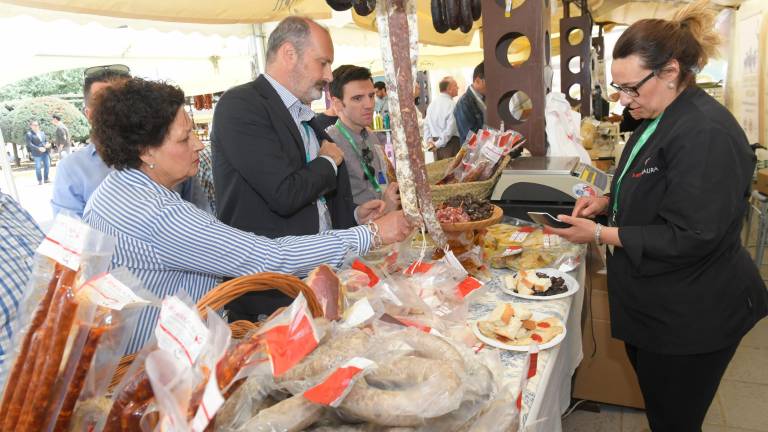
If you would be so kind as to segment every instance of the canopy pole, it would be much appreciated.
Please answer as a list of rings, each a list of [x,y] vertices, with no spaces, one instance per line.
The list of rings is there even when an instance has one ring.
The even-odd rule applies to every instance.
[[[18,193],[13,175],[11,166],[8,160],[7,154],[5,154],[5,149],[7,146],[2,133],[2,130],[0,130],[0,141],[3,145],[3,150],[2,161],[0,161],[0,166],[2,169],[4,174],[6,186],[7,186],[9,194],[18,202],[20,202]]]
[[[265,71],[266,47],[266,37],[263,24],[251,24],[251,41],[250,46],[252,58],[251,61],[251,69],[252,79],[255,80],[261,73]]]

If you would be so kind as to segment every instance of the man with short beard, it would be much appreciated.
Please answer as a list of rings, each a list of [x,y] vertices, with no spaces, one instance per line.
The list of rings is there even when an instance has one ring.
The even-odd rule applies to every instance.
[[[215,193],[218,216],[224,222],[236,228],[271,238],[293,235],[308,235],[332,229],[344,229],[376,218],[384,211],[385,203],[378,199],[354,207],[348,174],[343,153],[317,124],[314,113],[309,106],[312,101],[320,98],[325,87],[332,79],[333,46],[329,32],[309,18],[289,17],[281,21],[269,37],[266,58],[266,72],[253,81],[233,88],[224,93],[215,108],[212,136]],[[243,319],[253,320],[289,303],[290,299],[276,292],[243,297],[229,307],[230,320]]]

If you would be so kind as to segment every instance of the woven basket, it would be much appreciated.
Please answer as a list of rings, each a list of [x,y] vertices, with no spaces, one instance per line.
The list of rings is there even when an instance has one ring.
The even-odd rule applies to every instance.
[[[276,273],[265,272],[236,278],[220,284],[206,294],[196,305],[201,317],[205,319],[207,315],[207,307],[217,311],[233,300],[249,292],[261,292],[275,289],[293,298],[297,297],[299,293],[303,293],[310,311],[314,317],[323,317],[323,311],[312,290],[302,281],[294,276]],[[262,324],[240,320],[229,324],[234,338],[239,340]],[[114,388],[120,381],[136,357],[135,353],[123,357],[117,367],[109,388]]]
[[[504,215],[503,211],[500,207],[493,205],[493,212],[489,218],[477,221],[450,223],[440,223],[444,232],[463,232],[473,230],[479,230],[498,223],[501,221]]]
[[[489,198],[498,179],[510,160],[510,156],[505,156],[492,176],[488,180],[481,181],[440,185],[435,185],[444,175],[446,170],[454,159],[446,159],[431,163],[426,165],[427,174],[432,194],[433,204],[438,205],[450,198],[457,195],[464,195],[468,194],[477,199],[485,199]]]

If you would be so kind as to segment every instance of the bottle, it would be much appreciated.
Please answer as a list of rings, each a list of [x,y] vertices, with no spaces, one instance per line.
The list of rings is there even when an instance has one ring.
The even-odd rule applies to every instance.
[[[386,130],[390,129],[390,116],[388,111],[385,111],[383,115],[383,129],[387,129]]]

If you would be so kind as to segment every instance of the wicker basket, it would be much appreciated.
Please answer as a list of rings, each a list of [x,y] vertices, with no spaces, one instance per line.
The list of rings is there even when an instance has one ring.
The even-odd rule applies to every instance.
[[[433,203],[438,205],[449,198],[458,195],[463,195],[468,194],[477,199],[485,199],[489,198],[498,179],[510,160],[510,156],[505,156],[490,179],[482,181],[441,185],[435,184],[443,177],[447,168],[453,161],[453,159],[446,159],[431,163],[426,165],[428,179],[431,188]]]
[[[503,211],[500,207],[493,205],[493,211],[490,217],[486,219],[475,221],[451,223],[440,223],[444,232],[463,232],[473,230],[479,230],[498,223],[503,219]]]
[[[290,297],[295,298],[299,293],[303,293],[310,311],[314,317],[323,317],[323,311],[313,292],[304,282],[293,276],[282,274],[265,272],[236,278],[220,284],[206,294],[196,305],[202,318],[207,317],[207,307],[217,311],[233,300],[249,292],[258,292],[276,289]],[[233,338],[240,339],[261,325],[259,324],[241,320],[230,323]],[[123,357],[117,367],[109,388],[114,388],[120,381],[136,357],[135,353]]]

